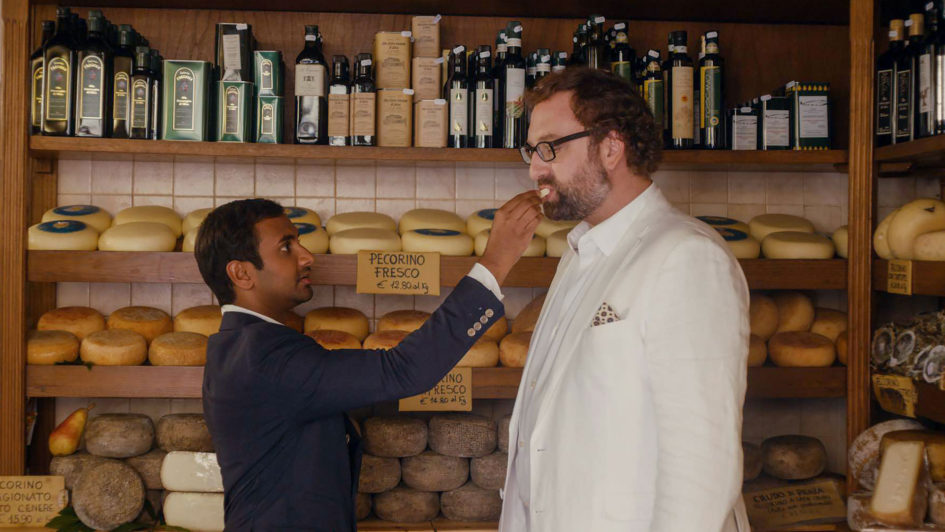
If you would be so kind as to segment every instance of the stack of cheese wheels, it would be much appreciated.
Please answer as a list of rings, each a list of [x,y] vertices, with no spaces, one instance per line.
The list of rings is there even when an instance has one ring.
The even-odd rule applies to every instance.
[[[546,239],[551,235],[559,231],[572,229],[581,222],[580,221],[574,220],[553,220],[543,216],[534,233]]]
[[[426,321],[430,317],[430,313],[416,310],[402,310],[390,312],[384,315],[378,320],[376,331],[398,330],[401,331],[412,332],[421,327]]]
[[[361,250],[376,251],[401,251],[402,245],[400,236],[394,231],[372,227],[362,227],[338,231],[330,236],[329,251],[333,254],[356,254]]]
[[[363,342],[369,332],[369,323],[365,314],[355,309],[343,307],[323,307],[311,310],[305,315],[304,328],[306,332],[321,330],[330,330],[346,332],[356,338],[358,342]]]
[[[182,235],[182,221],[179,215],[171,208],[160,206],[140,206],[127,208],[117,213],[113,221],[113,226],[131,223],[160,223],[166,225],[172,232],[175,239]]]
[[[470,236],[462,232],[454,230],[434,228],[422,228],[403,232],[401,236],[403,251],[414,252],[437,252],[445,256],[470,256],[474,250],[474,242]]]
[[[150,221],[135,221],[118,224],[116,215],[116,223],[100,235],[98,241],[98,248],[103,251],[142,251],[160,252],[173,251],[176,246],[178,235],[165,223]]]
[[[778,259],[825,259],[832,258],[836,251],[833,242],[828,238],[814,232],[814,227],[811,222],[801,217],[784,214],[765,214],[754,217],[749,223],[750,234],[753,238],[761,243],[762,254],[767,258]]]
[[[44,213],[41,220],[43,222],[47,222],[63,220],[70,220],[82,222],[89,226],[99,233],[103,232],[112,225],[112,216],[99,207],[92,205],[67,205],[53,208]]]
[[[527,257],[540,257],[545,255],[546,249],[546,240],[542,237],[535,234],[522,256]],[[486,229],[475,235],[474,250],[476,255],[481,257],[484,253],[492,230]]]
[[[313,339],[320,345],[327,350],[354,349],[360,349],[362,345],[358,338],[348,332],[328,329],[306,331],[305,334]]]
[[[130,306],[118,309],[110,314],[107,321],[107,329],[122,329],[129,330],[139,333],[149,342],[161,335],[173,331],[173,323],[169,315],[163,311],[152,307],[138,306]]]
[[[189,332],[198,333],[208,337],[218,332],[222,321],[222,316],[221,307],[217,305],[202,305],[185,309],[180,312],[174,317],[173,328],[175,332]]]
[[[350,212],[335,215],[328,219],[325,228],[329,236],[346,230],[364,228],[370,228],[384,230],[393,232],[397,232],[397,224],[392,218],[384,214],[372,212]]]
[[[562,229],[549,235],[546,239],[546,255],[549,257],[562,257],[569,248],[567,236],[571,231],[571,229]]]
[[[420,229],[439,229],[453,231],[465,234],[467,227],[463,219],[454,213],[445,210],[420,208],[408,211],[400,218],[398,229],[401,235]]]
[[[98,249],[99,233],[93,227],[81,221],[75,220],[56,220],[41,223],[31,226],[28,231],[28,249],[33,250],[82,251],[92,251]]]
[[[925,198],[912,201],[895,210],[879,223],[874,234],[873,241],[875,250],[880,257],[886,259],[937,261],[945,261],[945,202],[932,198]]]
[[[483,209],[478,211],[466,218],[466,230],[469,235],[473,236],[477,236],[483,231],[491,229],[494,223],[494,219],[497,209],[491,208],[493,209]]]
[[[183,219],[181,229],[184,236],[181,247],[182,252],[193,252],[195,248],[196,239],[199,231],[199,227],[212,210],[211,208],[202,208],[191,212]]]
[[[184,451],[171,451],[165,456],[161,469],[161,481],[167,493],[164,503],[164,515],[167,524],[192,530],[213,531],[222,531],[224,527],[224,501],[222,477],[215,453]]]
[[[837,255],[842,258],[847,259],[849,254],[848,247],[848,225],[843,225],[834,231],[831,238],[835,246]]]
[[[774,364],[781,367],[823,367],[832,365],[837,358],[838,344],[846,342],[847,313],[825,308],[815,308],[809,297],[799,292],[783,291],[770,294],[752,293],[749,311],[750,325],[749,366],[761,366],[769,356]],[[840,361],[845,364],[845,358]]]
[[[321,226],[321,219],[317,213],[309,209],[301,207],[285,207],[284,210],[285,215],[289,218],[292,223],[306,223],[317,226]]]
[[[329,248],[329,235],[321,226],[305,223],[294,223],[299,233],[299,243],[311,253],[316,254],[323,254],[327,252]]]

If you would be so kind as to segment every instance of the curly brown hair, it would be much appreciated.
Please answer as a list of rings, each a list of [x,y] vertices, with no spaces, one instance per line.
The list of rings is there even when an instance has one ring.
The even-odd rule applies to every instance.
[[[631,84],[609,72],[585,67],[569,67],[563,71],[543,77],[526,95],[525,102],[529,110],[558,92],[573,91],[570,104],[571,109],[578,121],[588,129],[595,129],[591,137],[593,146],[602,141],[610,131],[615,131],[625,143],[628,166],[638,175],[648,177],[656,170],[661,157],[662,132],[655,122],[647,104]]]

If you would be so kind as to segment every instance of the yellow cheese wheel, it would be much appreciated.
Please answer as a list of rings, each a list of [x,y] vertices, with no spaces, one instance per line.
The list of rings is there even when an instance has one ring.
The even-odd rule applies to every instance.
[[[532,332],[519,332],[510,334],[503,338],[499,346],[499,356],[502,366],[509,367],[524,367],[527,357],[529,345],[531,340]]]
[[[508,320],[504,316],[497,320],[490,321],[485,332],[481,338],[487,338],[498,343],[507,334],[508,330]]]
[[[360,228],[374,228],[397,232],[397,224],[391,217],[381,213],[371,212],[350,212],[346,213],[337,214],[328,219],[325,226],[326,231],[330,236],[341,231]]]
[[[817,233],[790,231],[769,233],[762,242],[762,251],[765,257],[771,259],[826,259],[833,258],[835,254],[835,247],[831,240]]]
[[[439,229],[455,231],[462,233],[466,232],[466,224],[464,220],[454,213],[445,210],[420,208],[408,211],[401,218],[399,224],[399,231],[401,235],[413,230],[422,229]]]
[[[67,205],[53,208],[45,212],[42,217],[41,221],[46,222],[60,220],[73,220],[82,222],[89,226],[99,233],[103,232],[112,225],[112,216],[99,207],[91,205]]]
[[[812,223],[804,218],[792,215],[782,214],[764,214],[753,217],[749,224],[750,232],[751,236],[760,242],[764,241],[765,237],[772,233],[786,231],[811,233],[815,230]]]
[[[562,257],[569,248],[567,237],[571,230],[572,229],[563,229],[553,233],[546,238],[546,255],[549,257]]]
[[[829,338],[832,341],[836,341],[841,332],[847,331],[847,313],[831,309],[823,308],[816,308],[815,313],[814,320],[809,331]]]
[[[481,232],[492,228],[494,221],[494,217],[497,209],[491,208],[493,209],[483,209],[476,212],[469,216],[466,220],[467,234],[474,236],[478,236]]]
[[[437,252],[445,256],[468,256],[473,254],[474,244],[472,237],[458,231],[442,229],[416,229],[402,233],[402,243],[404,251],[413,252]]]
[[[511,329],[512,333],[521,332],[530,332],[534,330],[545,300],[547,292],[536,297],[521,310],[512,322]]]
[[[180,312],[174,317],[173,326],[175,332],[189,332],[198,333],[208,337],[218,332],[222,321],[222,316],[221,307],[217,305],[203,305],[185,309]]]
[[[28,250],[87,251],[92,251],[98,248],[99,235],[97,231],[83,222],[74,220],[59,220],[40,223],[32,226],[28,230]]]
[[[768,339],[778,330],[779,320],[779,313],[778,306],[772,298],[759,293],[751,293],[749,311],[751,333],[758,336],[764,340]]]
[[[199,228],[195,228],[185,233],[182,243],[181,248],[181,252],[189,252],[191,253],[195,251],[195,246],[197,237],[199,232]]]
[[[99,249],[105,251],[143,251],[162,252],[173,251],[177,242],[177,236],[166,224],[155,222],[129,222],[122,224],[116,224],[100,235],[98,243]]]
[[[75,335],[80,341],[93,332],[104,330],[106,326],[105,318],[96,310],[88,307],[73,306],[69,307],[63,307],[51,310],[41,315],[37,323],[37,330],[60,330],[67,331]]]
[[[194,332],[169,332],[157,337],[150,343],[148,359],[152,366],[203,366],[206,362],[207,336]]]
[[[171,208],[160,206],[138,206],[127,208],[118,212],[113,221],[113,226],[137,222],[145,222],[160,223],[166,225],[172,232],[175,239],[182,235],[182,221],[179,215]]]
[[[463,357],[456,365],[456,367],[494,367],[498,365],[499,361],[499,346],[495,341],[484,338],[480,338],[467,352]]]
[[[299,243],[311,253],[316,254],[323,254],[328,252],[329,246],[329,235],[322,227],[306,223],[294,223],[299,232]]]
[[[934,231],[919,235],[915,240],[913,248],[914,260],[925,261],[945,261],[945,231]]]
[[[735,257],[739,259],[755,259],[759,257],[761,250],[761,246],[758,241],[753,238],[746,233],[733,228],[715,227],[716,230],[723,238]]]
[[[187,214],[183,220],[181,228],[183,234],[186,234],[190,231],[198,228],[213,209],[211,208],[201,208],[193,211]]]
[[[411,332],[421,327],[426,321],[430,317],[430,313],[416,310],[400,310],[387,313],[378,320],[376,329],[377,331],[396,330]]]
[[[899,209],[896,209],[881,221],[874,232],[873,241],[873,246],[878,256],[883,259],[890,259],[894,258],[890,249],[888,238],[888,232],[889,226],[892,220],[899,211]]]
[[[396,232],[375,228],[356,228],[337,232],[330,237],[329,249],[332,254],[357,254],[360,250],[381,251],[401,251],[402,247],[401,239]]]
[[[789,291],[775,292],[772,297],[778,308],[778,316],[779,320],[778,325],[777,332],[805,331],[809,331],[814,319],[814,309],[813,304],[809,297],[799,292]]]
[[[57,330],[32,330],[27,335],[27,363],[33,365],[51,365],[63,362],[74,362],[78,356],[79,346],[79,339],[73,334],[67,331]]]
[[[351,349],[360,349],[362,345],[358,338],[351,334],[343,331],[323,329],[321,330],[312,330],[305,333],[308,336],[314,339],[319,345],[328,350]]]
[[[914,244],[917,237],[922,234],[937,231],[945,230],[945,203],[938,199],[925,198],[912,201],[902,206],[891,220],[887,232],[887,237],[891,254],[897,259],[912,260],[914,256]]]
[[[837,358],[840,363],[847,366],[848,352],[848,331],[844,329],[838,336],[835,343],[837,354]]]
[[[845,259],[848,258],[848,226],[844,225],[837,229],[832,235],[832,240],[836,249],[836,252],[838,256]]]
[[[834,343],[830,339],[815,333],[797,331],[776,333],[768,342],[768,353],[773,363],[780,367],[826,367],[832,365],[836,357],[836,349]]]
[[[747,367],[757,367],[763,365],[767,358],[767,347],[764,339],[751,333],[750,337]]]
[[[317,226],[321,226],[321,220],[318,214],[310,209],[299,207],[284,207],[284,214],[294,223],[308,223]]]
[[[333,330],[346,332],[356,337],[359,341],[363,341],[369,334],[369,323],[366,315],[355,309],[343,307],[323,307],[314,309],[308,312],[305,317],[304,330],[307,332],[317,330]]]
[[[546,247],[546,243],[545,239],[535,234],[522,256],[527,257],[541,257],[545,255]],[[487,229],[482,231],[476,235],[474,245],[475,249],[475,253],[478,257],[483,255],[487,246],[491,231]]]
[[[731,229],[748,234],[750,231],[749,225],[743,222],[731,218],[716,216],[697,216],[696,218],[710,226],[716,229]]]
[[[395,347],[410,333],[406,331],[394,330],[386,330],[373,333],[364,340],[363,348],[373,350],[378,349],[387,350]]]
[[[540,236],[547,239],[551,235],[559,231],[572,229],[581,222],[578,220],[552,220],[546,217],[543,217],[536,229],[535,233]]]
[[[144,336],[131,330],[123,329],[109,329],[92,333],[82,340],[80,347],[80,356],[83,362],[99,365],[125,366],[142,364],[147,358],[148,354],[147,341]]]
[[[173,324],[169,315],[160,309],[143,306],[131,306],[118,309],[110,314],[107,321],[107,329],[125,329],[134,331],[142,335],[149,343],[161,335],[173,331]]]

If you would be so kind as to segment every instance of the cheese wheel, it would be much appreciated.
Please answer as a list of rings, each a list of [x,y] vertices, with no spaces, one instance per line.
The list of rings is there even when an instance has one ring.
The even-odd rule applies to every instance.
[[[156,443],[163,450],[168,452],[181,451],[211,453],[214,449],[209,430],[203,414],[170,414],[160,417],[156,427]]]
[[[323,254],[328,252],[330,239],[328,233],[320,226],[304,223],[294,223],[299,232],[299,243],[312,254]]]
[[[749,225],[743,222],[731,218],[716,216],[697,216],[696,218],[710,226],[716,229],[731,229],[745,233],[750,233]]]
[[[934,482],[945,482],[945,433],[926,430],[911,429],[887,432],[882,438],[880,448],[881,457],[892,443],[902,441],[919,441],[924,443],[929,467],[930,478]]]
[[[832,239],[838,256],[845,259],[848,258],[848,225],[843,225],[832,233]]]
[[[758,445],[742,441],[743,457],[743,477],[744,481],[748,481],[756,479],[762,473],[763,467],[763,461],[761,449]]]
[[[112,217],[105,211],[97,206],[89,205],[67,205],[53,208],[45,212],[42,217],[41,222],[48,222],[60,220],[72,220],[82,222],[90,227],[99,233],[103,232],[112,225]]]
[[[552,220],[543,216],[535,231],[537,235],[547,239],[551,235],[560,231],[567,230],[568,232],[581,222],[578,220]]]
[[[429,422],[429,441],[430,449],[444,455],[467,458],[485,456],[496,450],[497,436],[496,422],[480,415],[451,413],[434,416]]]
[[[161,335],[173,331],[173,323],[169,315],[160,309],[142,306],[130,306],[118,309],[110,314],[107,321],[107,328],[112,329],[125,329],[137,332],[146,338],[149,343]]]
[[[218,332],[222,321],[222,316],[221,307],[217,305],[202,305],[185,309],[175,316],[173,322],[173,328],[175,332],[189,332],[198,333],[208,337]]]
[[[366,519],[370,514],[373,504],[373,499],[371,494],[363,493],[360,492],[356,494],[356,520],[360,521]]]
[[[404,251],[413,252],[437,252],[445,256],[468,256],[473,254],[474,244],[472,237],[458,231],[441,229],[417,229],[402,233],[402,245]]]
[[[546,255],[549,257],[562,257],[567,252],[570,247],[567,240],[567,235],[570,233],[571,229],[564,229],[553,233],[546,238]]]
[[[376,456],[397,458],[418,455],[426,449],[428,441],[428,426],[423,420],[404,416],[397,416],[393,417],[372,417],[365,420],[363,425],[364,447],[365,452]]]
[[[772,233],[765,237],[761,245],[764,256],[770,259],[826,259],[833,258],[835,254],[835,248],[831,240],[817,233],[785,231]]]
[[[809,331],[814,319],[814,308],[810,298],[799,292],[787,291],[773,293],[772,298],[778,308],[778,325],[777,332],[802,331]]]
[[[194,228],[184,234],[184,237],[181,244],[181,252],[189,252],[191,253],[195,251],[196,240],[199,232],[199,228]]]
[[[96,310],[88,307],[73,306],[69,307],[62,307],[48,311],[39,317],[37,324],[37,330],[62,330],[70,332],[76,336],[80,341],[93,332],[104,330],[106,325],[104,317]]]
[[[757,367],[763,365],[767,358],[767,347],[764,339],[754,334],[751,334],[749,344],[748,361],[747,363],[748,367]]]
[[[847,365],[848,355],[848,331],[844,330],[838,336],[835,342],[835,346],[837,351],[837,361],[844,365]]]
[[[456,367],[494,367],[498,365],[499,361],[499,348],[496,342],[483,337],[473,345],[456,365]]]
[[[872,492],[855,492],[847,498],[847,524],[852,531],[860,531],[877,523],[870,511],[870,504],[873,494]]]
[[[400,234],[403,235],[408,232],[419,229],[438,229],[454,231],[462,233],[466,232],[466,224],[464,220],[454,213],[445,210],[421,208],[408,211],[400,218],[398,229]]]
[[[108,460],[107,458],[96,456],[83,451],[79,451],[71,455],[61,456],[54,456],[50,462],[49,471],[49,475],[63,476],[66,489],[72,490],[78,479],[87,467],[91,465],[103,462]]]
[[[487,326],[486,330],[481,338],[489,339],[497,343],[508,333],[508,320],[503,316],[497,320],[491,321]]]
[[[123,524],[133,521],[142,511],[146,495],[144,483],[134,469],[122,461],[108,460],[88,467],[78,480],[72,492],[72,507],[81,522],[94,530],[111,530]]]
[[[399,459],[386,457],[379,457],[368,454],[362,454],[361,467],[358,486],[358,491],[371,494],[384,492],[393,489],[400,483],[401,477],[401,463]]]
[[[511,327],[512,333],[521,332],[529,332],[534,330],[546,297],[546,293],[536,297],[521,310],[513,321]]]
[[[74,362],[78,356],[79,346],[79,340],[75,335],[67,331],[55,330],[34,330],[27,333],[27,363],[33,365],[51,365],[63,362]]]
[[[30,227],[28,231],[28,250],[87,251],[92,251],[98,248],[99,233],[90,226],[82,222],[73,220],[58,220],[56,221],[44,222]]]
[[[894,431],[924,428],[919,422],[909,419],[894,419],[876,424],[859,434],[850,446],[848,452],[848,469],[850,473],[864,489],[872,490],[875,486],[876,477],[880,460],[880,449],[883,436],[887,433]]]
[[[284,318],[284,325],[300,333],[302,333],[304,329],[304,319],[296,313],[292,312],[288,312]]]
[[[441,510],[445,518],[456,521],[497,521],[501,515],[502,503],[498,490],[480,488],[471,481],[461,487],[454,490],[443,492],[441,496]]]
[[[751,333],[758,336],[764,340],[768,339],[778,330],[779,320],[779,313],[778,306],[773,299],[760,293],[752,292],[750,296],[749,315]]]
[[[822,335],[835,342],[841,333],[847,330],[847,313],[831,309],[823,308],[816,308],[814,318],[810,330],[810,332]]]
[[[160,449],[153,449],[143,455],[127,458],[123,461],[130,466],[138,473],[148,490],[162,490],[163,486],[160,476],[163,461],[167,453]]]
[[[377,251],[401,251],[402,247],[401,239],[396,232],[375,228],[356,228],[337,232],[330,237],[329,246],[330,254],[357,254],[360,250]]]
[[[825,470],[827,457],[824,445],[821,441],[813,437],[798,435],[785,435],[765,439],[761,447],[764,472],[773,477],[785,480],[800,480],[813,478],[821,474]]]
[[[85,433],[85,445],[88,452],[97,456],[112,458],[127,458],[144,454],[151,450],[155,434],[154,425],[150,417],[140,414],[102,414],[90,418]]]
[[[508,454],[505,452],[497,451],[492,454],[480,457],[470,459],[470,477],[473,483],[483,489],[496,490],[503,489],[507,474]]]
[[[914,260],[925,261],[945,261],[945,231],[934,231],[919,235],[915,240],[913,248],[913,256]]]
[[[546,240],[538,235],[534,235],[522,256],[525,257],[541,257],[545,255],[546,249]],[[475,236],[474,249],[476,256],[482,256],[486,249],[491,231],[487,229],[482,231]]]
[[[902,206],[891,220],[887,232],[887,237],[891,254],[897,259],[914,260],[914,246],[916,238],[922,234],[937,231],[945,230],[945,203],[937,199],[925,198],[912,201]]]
[[[144,336],[134,331],[123,329],[110,329],[92,333],[82,340],[80,346],[80,357],[83,362],[99,365],[132,366],[144,363],[148,355],[147,341]]]
[[[930,490],[928,504],[928,516],[930,521],[937,525],[945,525],[945,484],[940,483],[933,486]]]
[[[378,349],[387,350],[397,346],[409,333],[405,331],[393,330],[386,330],[373,333],[364,340],[363,348],[374,350]]]
[[[503,338],[499,346],[499,356],[502,366],[507,367],[524,367],[526,362],[532,331],[514,332]]]
[[[483,231],[491,229],[494,223],[494,219],[497,209],[493,208],[491,209],[483,209],[478,211],[467,217],[466,224],[467,234],[472,235],[478,235]]]
[[[321,219],[317,213],[308,209],[300,207],[284,207],[284,213],[292,223],[305,223],[317,226],[321,226]]]
[[[749,223],[750,233],[753,238],[760,242],[764,241],[765,237],[772,233],[789,231],[790,232],[797,232],[814,233],[814,227],[812,223],[804,218],[792,215],[782,214],[762,214],[751,219]]]
[[[326,231],[330,235],[343,231],[351,229],[364,228],[372,228],[385,230],[395,232],[397,231],[397,224],[391,217],[381,213],[371,212],[350,212],[346,213],[337,214],[328,219],[325,226]]]
[[[196,493],[168,492],[163,505],[163,513],[167,525],[178,527],[189,530],[197,530],[205,532],[223,531],[225,525],[224,514],[224,495],[220,493]]]
[[[920,527],[923,523],[927,510],[928,498],[928,477],[924,462],[925,448],[921,441],[900,441],[890,445],[883,453],[876,485],[870,505],[870,510],[873,516],[879,523],[895,527]]]
[[[716,231],[720,234],[735,257],[739,259],[754,259],[758,258],[761,252],[761,246],[758,241],[753,238],[746,233],[736,229],[715,227]]]
[[[883,259],[894,259],[889,245],[888,236],[888,232],[889,226],[892,220],[899,211],[899,209],[896,209],[885,217],[878,225],[874,232],[873,241],[873,246],[878,256]]]
[[[374,511],[378,518],[399,523],[414,523],[433,520],[440,512],[439,493],[420,491],[402,485],[388,491],[373,496]]]
[[[833,341],[818,334],[800,331],[776,333],[768,342],[768,353],[773,363],[780,367],[826,367],[832,365],[836,357],[836,349]]]
[[[180,217],[173,209],[167,207],[153,206],[140,206],[127,208],[117,213],[113,221],[113,226],[139,222],[160,223],[168,227],[172,232],[175,240],[182,235],[182,221]]]
[[[203,366],[206,362],[206,354],[208,338],[203,334],[192,332],[169,332],[157,337],[150,343],[148,359],[152,366]]]
[[[320,345],[327,350],[354,349],[361,349],[362,345],[358,338],[347,332],[325,329],[308,331],[304,334],[312,338]]]
[[[186,234],[192,230],[198,229],[202,223],[213,209],[211,208],[202,208],[189,212],[184,218],[181,225],[182,234]]]
[[[421,327],[426,321],[430,317],[430,313],[414,310],[401,310],[399,311],[393,311],[384,315],[378,320],[376,329],[377,331],[396,330],[411,332]]]
[[[402,459],[402,472],[404,484],[411,488],[422,491],[439,492],[455,489],[465,484],[469,476],[470,468],[470,461],[465,458],[444,455],[428,450],[418,455]]]
[[[98,248],[103,251],[169,252],[175,249],[178,237],[168,226],[162,223],[152,222],[130,222],[128,223],[114,225],[99,236]]]
[[[362,342],[369,334],[369,323],[367,317],[361,312],[355,309],[344,307],[321,307],[309,311],[305,317],[304,328],[305,332],[316,330],[331,330],[347,332]]]
[[[173,451],[167,454],[162,465],[161,474],[161,479],[165,489],[171,491],[206,493],[223,493],[223,482],[216,454],[207,452]]]

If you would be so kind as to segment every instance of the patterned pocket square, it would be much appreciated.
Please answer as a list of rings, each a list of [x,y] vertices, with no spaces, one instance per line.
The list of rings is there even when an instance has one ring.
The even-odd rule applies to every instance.
[[[598,309],[593,319],[592,326],[597,326],[618,321],[620,318],[612,307],[608,303],[604,302]]]

